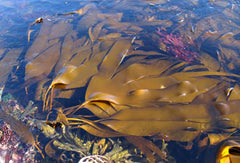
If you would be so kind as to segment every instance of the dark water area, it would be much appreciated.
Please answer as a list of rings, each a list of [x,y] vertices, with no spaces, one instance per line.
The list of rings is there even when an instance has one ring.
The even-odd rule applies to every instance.
[[[0,162],[89,162],[94,159],[100,162],[228,162],[236,163],[240,160],[240,108],[240,0],[144,0],[73,0],[69,1],[61,0],[52,1],[42,0],[0,0]]]

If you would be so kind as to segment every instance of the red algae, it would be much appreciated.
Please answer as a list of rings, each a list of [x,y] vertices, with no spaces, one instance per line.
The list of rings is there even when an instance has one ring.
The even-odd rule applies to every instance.
[[[23,107],[17,104],[15,100],[9,100],[6,102],[1,103],[0,108],[0,159],[0,163],[3,159],[6,162],[33,162],[36,154],[36,150],[34,148],[34,138],[31,132],[30,133],[30,128],[24,124],[21,120],[17,119],[13,116],[16,112],[21,110]]]
[[[169,53],[173,55],[177,58],[181,59],[188,62],[191,62],[197,59],[197,54],[196,52],[192,52],[192,50],[194,46],[191,44],[186,42],[182,37],[177,34],[170,33],[169,35],[165,30],[164,30],[160,28],[157,28],[159,29],[155,32],[158,34],[159,38],[159,40],[167,46],[166,51],[167,49],[167,53]]]
[[[29,147],[25,148],[21,142],[21,137],[14,132],[9,125],[5,122],[4,121],[1,125],[0,123],[0,130],[1,134],[0,139],[0,163],[1,161],[10,162],[32,162],[34,159],[35,154],[32,153],[36,153],[32,145],[24,145]]]

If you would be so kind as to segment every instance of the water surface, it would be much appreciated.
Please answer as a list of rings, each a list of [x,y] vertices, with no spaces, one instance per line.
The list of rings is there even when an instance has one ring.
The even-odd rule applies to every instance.
[[[21,113],[25,116],[15,116],[14,109],[4,110],[17,120],[27,122],[36,139],[40,142],[40,147],[46,160],[57,161],[79,161],[82,157],[96,154],[105,156],[110,160],[115,157],[108,153],[120,147],[129,152],[130,157],[125,156],[114,161],[124,161],[128,160],[145,162],[150,161],[166,161],[158,152],[153,144],[161,148],[169,162],[206,161],[208,150],[213,152],[212,160],[216,159],[218,147],[224,140],[239,139],[239,109],[237,109],[239,98],[239,77],[240,27],[240,4],[238,0],[217,1],[211,0],[131,0],[104,0],[100,1],[94,0],[50,1],[22,0],[16,1],[0,0],[0,86],[3,91],[2,98],[5,105],[10,105],[10,100],[16,99],[15,103],[24,107]],[[109,144],[109,147],[92,150],[94,146],[84,149],[80,147],[82,142],[75,143],[74,137],[78,137],[86,143],[98,143],[104,139],[103,146]],[[207,142],[211,134],[227,136],[215,143]],[[38,107],[31,116],[26,110],[29,101],[34,101],[34,105]],[[43,159],[36,149],[33,158],[38,161]],[[148,145],[148,149],[141,147],[141,141]],[[47,123],[41,123],[37,120],[47,120]],[[168,145],[165,150],[164,146],[166,141]],[[49,136],[48,130],[54,132]],[[41,126],[36,129],[32,126]],[[21,156],[20,160],[27,157]]]

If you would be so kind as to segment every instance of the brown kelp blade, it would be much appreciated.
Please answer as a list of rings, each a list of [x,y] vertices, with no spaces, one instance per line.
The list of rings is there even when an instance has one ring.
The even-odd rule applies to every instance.
[[[225,82],[220,82],[216,84],[217,85],[213,87],[207,91],[197,96],[193,99],[192,104],[208,104],[216,100],[216,99],[220,99],[221,102],[221,100],[225,101],[227,98],[226,90],[230,85],[229,83]]]
[[[83,129],[89,133],[96,136],[101,137],[117,137],[126,136],[122,134],[112,130],[108,128],[103,127],[97,128],[94,127],[90,125],[86,124],[84,125],[83,125],[76,127],[73,128],[79,128]]]
[[[17,58],[18,58],[22,51],[22,49],[20,48],[5,49],[1,49],[0,47],[0,53],[1,53],[5,52],[4,53],[6,54],[4,55],[1,54],[0,65],[0,87],[2,87],[4,86],[6,81],[7,81],[7,79],[13,68],[15,66],[18,64]]]
[[[82,104],[76,108],[74,109],[70,109],[68,112],[68,114],[72,114],[76,113],[79,109],[84,108],[85,108],[87,104],[87,106],[90,106],[88,110],[92,111],[95,115],[96,112],[96,116],[104,116],[102,111],[106,112],[104,113],[112,112],[111,110],[115,108],[110,106],[114,104],[119,104],[118,99],[118,98],[110,94],[100,93],[101,92],[96,92],[91,96]],[[101,105],[103,105],[105,104],[106,108],[101,108],[100,104]],[[97,106],[98,106],[99,107],[94,107]],[[97,105],[96,104],[97,102]]]
[[[218,72],[203,70],[205,71],[198,71],[199,66],[192,66],[188,67],[186,63],[182,63],[176,64],[165,60],[161,60],[155,59],[159,62],[152,61],[154,64],[151,63],[151,60],[144,64],[134,63],[123,69],[121,69],[121,66],[118,68],[118,64],[111,68],[109,61],[113,62],[118,63],[116,57],[113,61],[107,58],[111,56],[107,55],[104,59],[99,70],[99,73],[92,78],[88,86],[85,98],[87,99],[95,93],[98,92],[110,94],[119,98],[119,102],[124,105],[129,105],[140,106],[153,101],[159,101],[173,103],[190,103],[197,96],[206,92],[210,89],[216,86],[220,81],[224,80],[231,81],[239,78],[239,75],[223,72]],[[110,78],[106,77],[106,75],[102,73],[103,70],[106,74],[108,72],[104,69],[116,69],[120,69],[122,71],[114,70],[114,75]],[[186,71],[179,72],[173,71],[180,67],[186,68]],[[153,84],[149,84],[148,82],[153,81]],[[170,65],[170,70],[166,71]],[[108,65],[108,68],[103,65]],[[163,66],[160,66],[160,62]],[[170,82],[167,82],[169,78]],[[155,82],[159,80],[159,83]],[[197,67],[196,70],[193,68]]]
[[[106,101],[93,101],[88,103],[83,107],[86,108],[90,111],[96,116],[100,118],[105,118],[109,117],[115,113],[116,113],[117,110],[115,108],[111,103],[112,102]]]
[[[26,65],[26,69],[25,80],[29,80],[28,79],[40,76],[45,76],[45,77],[50,74],[50,73],[57,62],[58,59],[60,55],[60,48],[61,44],[59,41],[48,48],[39,55],[32,60]]]
[[[96,136],[103,137],[117,137],[124,136],[120,133],[116,132],[113,130],[97,122],[92,121],[87,119],[81,118],[82,119],[74,118],[67,118],[68,122],[72,129],[77,128],[81,128],[85,130],[91,134]],[[81,123],[76,123],[76,122],[80,122]],[[72,124],[74,125],[71,125]]]
[[[208,110],[205,105],[187,105],[177,104],[175,105],[165,105],[157,107],[153,107],[131,108],[127,109],[118,111],[118,112],[110,117],[110,119],[119,120],[133,120],[131,121],[138,120],[150,120],[148,121],[154,120],[171,121],[169,120],[176,121],[191,121],[206,122],[210,121],[211,118],[209,114],[208,115]]]
[[[190,103],[197,96],[216,86],[219,80],[215,79],[201,78],[195,79],[195,78],[184,81],[183,77],[177,80],[170,76],[164,77],[166,76],[156,78],[156,77],[152,78],[152,77],[140,79],[134,81],[134,80],[128,83],[121,83],[121,80],[114,80],[118,78],[115,78],[111,80],[105,78],[102,76],[94,76],[90,82],[86,94],[86,100],[98,93],[101,94],[108,94],[112,96],[117,98],[117,104],[137,106],[139,107],[150,104],[155,101],[161,102],[178,103]],[[148,82],[153,82],[150,86]],[[91,100],[95,100],[92,97]]]
[[[43,99],[44,104],[43,109],[44,110],[46,110],[48,107],[48,99],[47,99],[49,91],[52,90],[53,92],[54,88],[63,89],[65,89],[67,84],[71,83],[70,82],[71,76],[72,75],[71,72],[75,69],[77,68],[74,66],[66,66],[62,68],[62,69],[57,76],[52,82],[50,86],[48,88]],[[53,97],[50,96],[51,100]],[[51,108],[52,107],[48,108],[51,109]]]
[[[77,119],[73,118],[67,118],[70,124],[74,122],[81,121],[87,124],[74,125],[71,127],[76,128],[81,128],[96,136],[106,136],[113,137],[121,135],[124,136],[130,135],[139,136],[151,136],[157,134],[162,134],[168,136],[174,140],[183,141],[189,141],[195,138],[200,132],[209,128],[211,118],[203,104],[199,106],[181,105],[171,106],[167,106],[160,108],[133,108],[121,110],[115,114],[108,118],[104,118],[94,122],[90,120]],[[195,107],[195,109],[191,108]]]
[[[158,120],[146,121],[142,120],[138,121],[130,121],[110,120],[109,120],[101,122],[105,125],[109,127],[115,131],[120,133],[123,135],[147,136],[152,136],[157,134],[161,134],[166,136],[170,138],[171,140],[187,142],[193,140],[199,133],[207,128],[201,126],[206,126],[206,124],[202,123],[193,122],[171,121],[156,121]]]
[[[225,126],[230,127],[236,128],[240,128],[240,111],[239,107],[240,103],[240,100],[231,100],[233,101],[221,102],[217,102],[213,105],[216,107],[220,114],[220,120],[222,120],[225,125]]]
[[[99,69],[103,75],[107,78],[111,78],[112,76],[116,71],[127,54],[129,49],[131,46],[131,41],[129,40],[120,40],[116,41],[110,50],[106,55],[103,60]]]
[[[122,110],[113,115],[109,118],[99,120],[97,123],[106,126],[103,128],[108,128],[113,131],[122,135],[147,136],[151,136],[157,134],[162,134],[166,135],[170,137],[174,140],[183,141],[189,141],[195,138],[201,131],[209,128],[210,124],[210,117],[207,112],[207,109],[203,106],[198,106],[194,109],[192,109],[193,106],[185,105],[187,106],[178,105],[180,106],[166,106],[162,108],[133,108]],[[90,132],[90,128],[86,128],[88,127],[84,125],[84,129],[88,129]],[[91,134],[94,134],[94,131],[91,130]],[[83,126],[78,126],[81,128]],[[99,135],[99,133],[95,133]]]
[[[44,101],[48,102],[47,101],[47,97],[48,93],[53,86],[57,88],[64,89],[68,89],[80,87],[84,86],[90,78],[90,77],[98,72],[97,68],[99,64],[101,64],[100,69],[110,69],[108,70],[114,69],[115,71],[120,64],[123,58],[125,57],[126,53],[131,45],[131,41],[120,40],[115,43],[107,54],[106,54],[104,50],[103,52],[93,56],[89,61],[86,61],[86,63],[79,66],[78,67],[74,66],[67,66],[63,67],[52,82],[48,89],[47,93],[45,94]],[[115,54],[119,55],[118,59],[115,62]],[[105,56],[102,62],[102,57],[105,55]],[[105,72],[104,72],[104,74],[109,74]],[[112,68],[108,66],[113,66]]]

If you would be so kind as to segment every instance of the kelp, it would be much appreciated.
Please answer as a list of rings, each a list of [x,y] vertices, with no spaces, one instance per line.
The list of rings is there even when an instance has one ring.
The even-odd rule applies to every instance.
[[[115,114],[111,117],[105,120],[100,121],[100,123],[105,125],[116,131],[125,135],[148,136],[152,136],[158,134],[162,134],[168,136],[174,140],[181,141],[190,141],[193,139],[192,134],[196,134],[197,135],[200,131],[205,130],[208,128],[210,122],[206,121],[207,117],[201,117],[201,111],[199,108],[199,117],[192,117],[188,119],[181,110],[177,110],[181,108],[179,108],[172,110],[167,107],[165,108],[164,107],[160,109],[152,109],[148,108],[144,109],[138,109],[136,110],[132,109],[122,110]],[[125,114],[130,115],[134,112],[136,115],[132,120],[131,116],[127,118],[129,116],[124,116]],[[150,118],[149,115],[153,115],[163,115],[164,119],[160,116],[155,118],[155,117]],[[183,107],[183,110],[187,111],[190,110]],[[146,115],[144,118],[144,111],[147,111]],[[165,114],[165,109],[169,109]],[[170,112],[171,110],[176,112]],[[177,132],[179,134],[174,134]],[[171,114],[173,115],[171,118]]]
[[[158,134],[162,134],[174,140],[181,141],[190,141],[194,139],[199,133],[209,129],[215,125],[214,119],[215,119],[214,115],[209,114],[209,111],[205,104],[203,105],[183,105],[177,104],[179,105],[165,105],[157,107],[132,108],[124,109],[117,111],[112,115],[106,118],[100,117],[101,119],[94,122],[94,124],[90,121],[85,119],[84,121],[80,118],[79,120],[72,118],[66,118],[72,122],[83,121],[81,122],[87,123],[87,127],[84,123],[83,128],[94,135],[103,136],[97,132],[92,130],[93,127],[98,128],[96,127],[100,125],[103,129],[112,130],[123,135],[148,136],[152,136]],[[73,123],[72,126],[76,125],[82,129],[82,124]],[[91,111],[97,115],[99,114],[92,109]],[[108,137],[113,137],[116,135],[112,135],[109,133]],[[105,135],[109,132],[105,132],[104,131]],[[100,110],[97,107],[96,110]],[[177,132],[179,134],[174,134]],[[101,126],[103,125],[106,127]]]
[[[59,111],[56,121],[65,125],[72,129],[82,129],[93,135],[100,137],[125,137],[142,150],[150,161],[155,161],[153,151],[160,157],[165,158],[155,145],[142,137],[153,137],[157,135],[168,137],[171,141],[184,142],[191,142],[195,140],[203,133],[207,133],[217,143],[231,137],[228,136],[218,139],[211,135],[216,129],[221,131],[227,128],[239,128],[239,111],[237,107],[239,102],[239,73],[232,73],[232,70],[237,71],[238,67],[237,46],[240,42],[234,37],[239,31],[228,32],[223,28],[228,25],[224,22],[221,28],[219,22],[221,15],[213,15],[200,20],[194,13],[182,12],[176,4],[172,7],[162,5],[159,12],[181,11],[177,16],[168,20],[162,20],[156,15],[154,10],[159,7],[159,2],[154,2],[136,16],[136,22],[128,21],[125,11],[118,10],[121,6],[115,6],[117,13],[101,12],[95,4],[87,5],[78,10],[58,15],[66,20],[58,19],[52,22],[44,21],[37,36],[25,55],[26,64],[25,73],[25,81],[33,80],[37,84],[36,99],[43,102],[43,111],[49,111],[54,108],[56,98],[65,107],[61,99],[78,99],[79,104]],[[51,143],[44,148],[51,157],[57,157]],[[178,45],[187,50],[183,56],[179,57]],[[230,53],[228,48],[232,43],[234,47]],[[162,44],[169,39],[171,44]],[[230,18],[231,11],[225,10]],[[191,6],[199,6],[194,1]],[[190,26],[192,30],[184,30]],[[86,115],[85,110],[91,112]],[[147,146],[141,145],[143,141]],[[146,29],[147,25],[152,30]],[[128,6],[126,10],[132,10]],[[70,23],[76,22],[75,26]],[[217,43],[212,46],[212,42]],[[199,51],[199,55],[194,55]]]
[[[122,53],[126,53],[125,51],[129,48],[131,44],[130,43],[126,44],[126,41],[120,41],[115,43],[111,49],[107,54],[103,53],[93,56],[92,57],[86,64],[83,64],[78,67],[77,68],[72,66],[70,67],[66,67],[61,71],[60,72],[56,78],[57,79],[53,81],[46,94],[47,96],[48,91],[53,87],[61,88],[61,87],[70,89],[71,88],[80,87],[85,85],[88,79],[98,71],[97,68],[99,63],[97,62],[100,58],[98,57],[104,57],[102,62],[101,65],[102,68],[99,70],[103,70],[102,71],[106,69],[112,70],[112,68],[106,67],[105,68],[105,63],[106,57],[110,57],[115,54],[114,52]],[[114,57],[107,59],[114,63]],[[84,81],[82,77],[77,74],[81,74],[86,80]],[[92,72],[90,71],[85,71],[86,69],[93,70]],[[125,57],[126,54],[122,54],[123,56],[121,57]],[[120,58],[117,60],[121,60],[124,58]],[[44,98],[45,102],[46,98]],[[101,56],[104,55],[106,56]],[[112,72],[107,72],[110,73]],[[90,77],[85,77],[88,76]]]
[[[221,116],[222,117],[220,117],[223,122],[224,122],[225,126],[237,128],[239,128],[240,123],[239,118],[239,100],[231,100],[233,101],[224,102],[220,102],[215,104],[216,108],[218,108],[219,113],[220,111]]]
[[[238,127],[239,121],[226,121],[225,118],[234,119],[239,115],[234,113],[234,117],[222,115],[214,115],[215,112],[219,112],[218,107],[212,109],[208,103],[205,105],[203,101],[199,105],[200,96],[205,95],[209,101],[214,101],[217,96],[220,100],[229,98],[231,93],[227,92],[225,88],[231,88],[229,83],[240,77],[238,75],[225,72],[210,71],[207,69],[201,70],[202,66],[193,66],[189,67],[186,63],[182,64],[178,64],[174,62],[170,62],[164,59],[149,59],[145,61],[145,58],[135,61],[124,67],[126,57],[128,57],[128,51],[132,43],[128,40],[119,40],[112,45],[109,50],[102,53],[102,56],[94,55],[87,61],[78,67],[73,66],[65,67],[63,69],[52,82],[47,91],[44,100],[46,103],[45,110],[48,106],[50,101],[50,110],[52,101],[50,99],[53,98],[53,94],[49,94],[50,90],[59,89],[67,90],[74,88],[83,87],[87,82],[78,78],[83,75],[88,81],[85,97],[85,101],[80,105],[65,112],[68,123],[73,129],[80,128],[85,130],[91,134],[101,137],[140,136],[152,136],[160,134],[168,137],[172,140],[186,142],[192,141],[200,134],[205,131],[218,127],[216,124],[222,123],[227,126]],[[87,68],[89,61],[89,65],[94,66],[94,64],[90,64],[96,56],[101,57],[100,62],[95,61],[96,65],[94,73],[90,71],[88,75],[78,72],[82,66],[82,73],[87,69],[91,70],[94,67]],[[77,115],[83,108],[90,110],[92,114],[98,118],[97,120],[92,120],[86,117]],[[151,158],[147,151],[143,150],[151,161]],[[220,94],[213,95],[219,88]],[[183,70],[177,73],[178,68]]]
[[[7,81],[9,75],[11,75],[13,67],[17,67],[18,63],[19,65],[18,59],[23,49],[21,48],[15,48],[11,49],[0,49],[0,87],[3,87]]]

